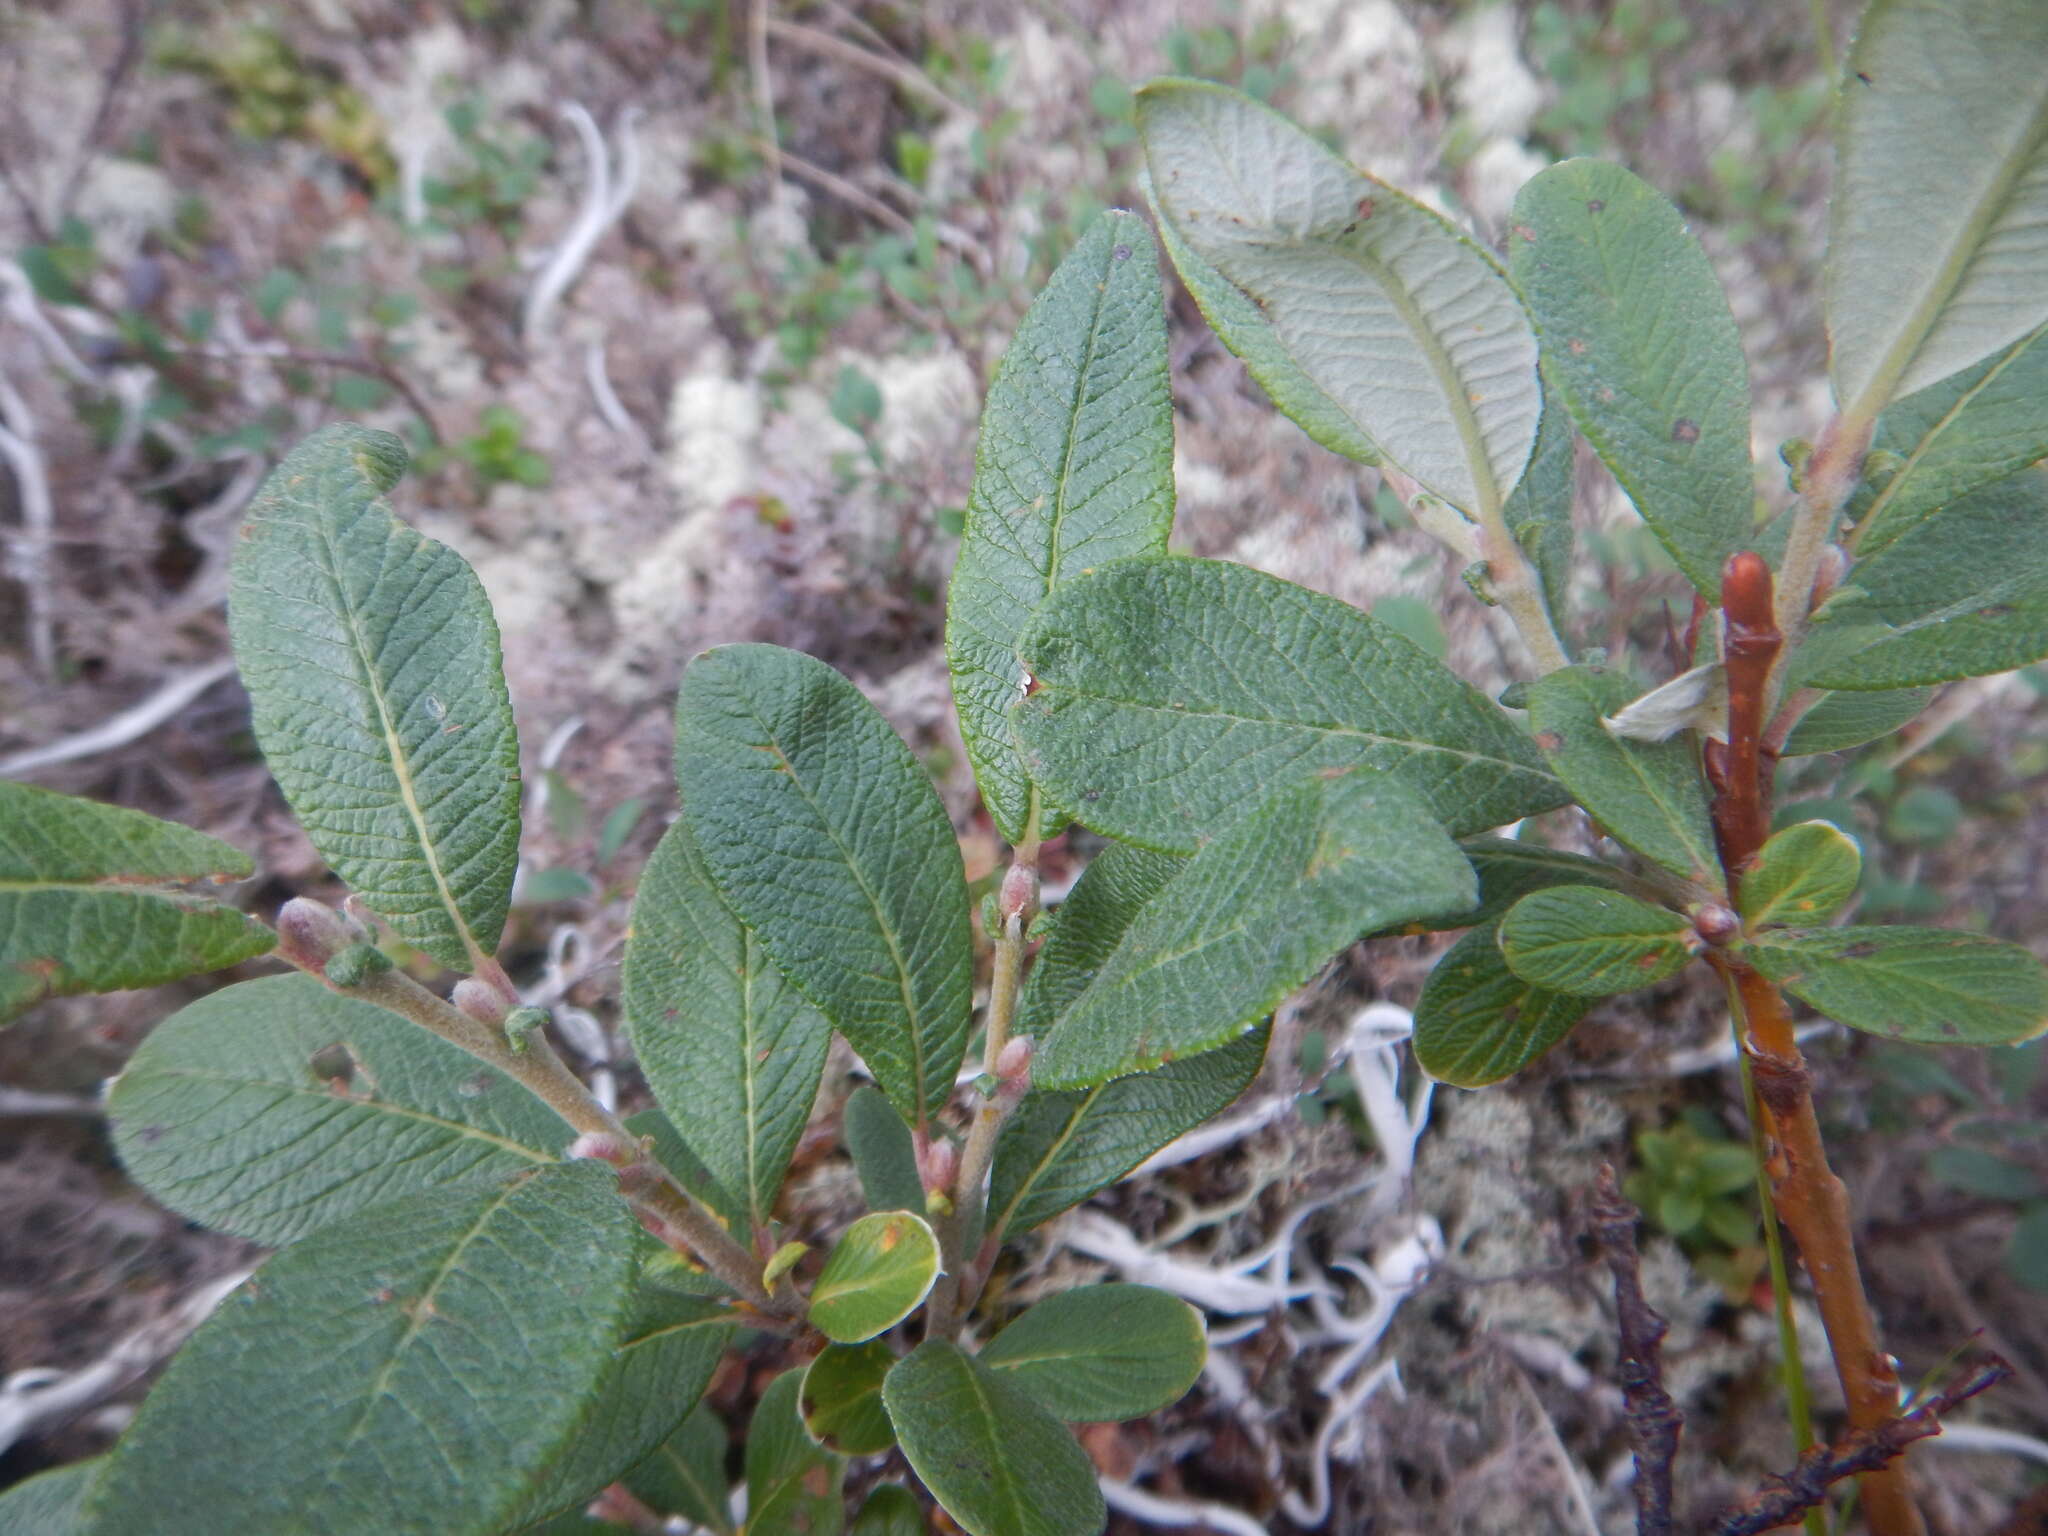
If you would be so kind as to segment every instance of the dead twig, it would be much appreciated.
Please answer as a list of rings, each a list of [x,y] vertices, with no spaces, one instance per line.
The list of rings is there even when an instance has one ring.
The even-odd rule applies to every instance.
[[[1597,1174],[1589,1207],[1592,1236],[1614,1279],[1621,1348],[1618,1368],[1634,1450],[1638,1536],[1670,1536],[1673,1531],[1673,1469],[1684,1420],[1662,1382],[1661,1347],[1668,1323],[1648,1305],[1643,1293],[1635,1236],[1638,1213],[1621,1194],[1612,1165],[1603,1165]]]
[[[1990,1356],[1969,1376],[1907,1413],[1870,1428],[1854,1431],[1836,1444],[1807,1451],[1790,1473],[1768,1479],[1764,1489],[1744,1504],[1713,1518],[1703,1529],[1713,1536],[1755,1536],[1790,1524],[1821,1503],[1832,1486],[1848,1478],[1879,1470],[1901,1455],[1912,1442],[1941,1434],[1940,1416],[2012,1375],[2012,1367],[2000,1357]]]

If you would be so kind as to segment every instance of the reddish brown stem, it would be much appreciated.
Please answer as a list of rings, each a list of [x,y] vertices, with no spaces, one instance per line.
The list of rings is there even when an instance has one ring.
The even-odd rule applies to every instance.
[[[1855,1431],[1875,1431],[1895,1417],[1898,1399],[1897,1374],[1881,1345],[1857,1261],[1847,1191],[1828,1165],[1811,1094],[1811,1080],[1795,1040],[1789,1007],[1774,984],[1735,955],[1717,951],[1709,957],[1728,979],[1739,1004],[1771,1149],[1767,1167],[1778,1215],[1793,1235],[1808,1273]],[[1708,741],[1704,764],[1714,792],[1712,814],[1731,903],[1738,903],[1740,882],[1770,832],[1770,787],[1776,758],[1763,741],[1771,678],[1784,640],[1775,613],[1771,572],[1761,557],[1747,551],[1729,559],[1723,580],[1724,648],[1729,700],[1727,742]],[[1862,1496],[1872,1536],[1924,1536],[1902,1459],[1863,1473]]]

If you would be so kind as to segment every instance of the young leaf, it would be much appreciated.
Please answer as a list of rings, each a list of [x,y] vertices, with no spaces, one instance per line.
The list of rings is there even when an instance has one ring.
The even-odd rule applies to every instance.
[[[1091,1461],[1069,1432],[1024,1392],[949,1341],[927,1340],[892,1369],[883,1387],[885,1403],[908,1462],[933,1495],[969,1536],[1093,1536],[1105,1527],[1106,1511]]]
[[[852,1536],[925,1536],[927,1528],[924,1512],[915,1495],[901,1484],[884,1484],[872,1489],[850,1527]]]
[[[1829,693],[1802,716],[1786,740],[1780,756],[1793,757],[1849,750],[1890,735],[1924,711],[1936,692],[1930,687],[1903,690]]]
[[[1414,1047],[1418,1063],[1434,1078],[1464,1088],[1478,1088],[1503,1080],[1533,1062],[1562,1040],[1591,1006],[1591,998],[1546,991],[1529,984],[1510,971],[1499,946],[1497,929],[1489,925],[1467,933],[1441,958],[1427,980],[1414,1011]]]
[[[1566,399],[1574,418],[1680,569],[1710,601],[1717,601],[1725,558],[1749,542],[1753,519],[1748,376],[1737,328],[1711,264],[1674,207],[1648,184],[1618,165],[1576,158],[1548,168],[1525,184],[1515,200],[1510,237],[1510,267],[1539,328],[1546,376]]]
[[[1611,865],[1531,841],[1490,836],[1476,836],[1460,840],[1459,847],[1471,863],[1479,882],[1478,906],[1423,918],[1387,931],[1399,933],[1433,932],[1494,924],[1522,897],[1536,890],[1569,885],[1622,889],[1628,877]]]
[[[1355,766],[1390,773],[1417,791],[1453,833],[1479,832],[1564,802],[1566,791],[1542,766],[1524,736],[1492,702],[1391,629],[1348,605],[1245,567],[1216,561],[1165,557],[1120,561],[1062,585],[1026,635],[1022,652],[1039,688],[1013,710],[1013,724],[1029,770],[1052,799],[1104,834],[1170,852],[1188,852],[1284,777]]]
[[[1801,680],[1821,686],[1862,691],[1923,685],[2012,670],[2048,655],[2048,541],[2040,536],[2048,511],[2048,474],[2033,468],[1963,498],[1852,569],[1849,586],[1825,606]]]
[[[1473,905],[1477,885],[1469,864],[1418,797],[1390,778],[1356,772],[1287,781],[1198,850],[1153,896],[1125,929],[1115,950],[1046,1030],[1033,1061],[1033,1081],[1049,1089],[1082,1088],[1214,1048],[1267,1013],[1337,951],[1370,929]]]
[[[702,859],[737,917],[752,927],[785,975],[808,995],[861,1054],[892,1104],[919,1125],[948,1099],[967,1040],[971,983],[968,905],[958,844],[928,776],[879,713],[848,680],[823,663],[777,646],[748,644],[718,647],[699,656],[686,672],[678,700],[676,758],[679,783]]]
[[[1143,176],[1144,194],[1157,222],[1161,241],[1188,291],[1220,340],[1242,360],[1251,376],[1264,389],[1275,408],[1302,428],[1312,440],[1343,456],[1372,466],[1380,463],[1380,450],[1293,356],[1264,313],[1183,240],[1161,210],[1148,176]]]
[[[948,594],[947,653],[962,733],[990,818],[1011,843],[1024,837],[1031,787],[1008,731],[1007,713],[1024,684],[1016,643],[1034,613],[1065,576],[1124,555],[1164,554],[1174,508],[1172,416],[1165,323],[1156,250],[1142,218],[1113,210],[1095,221],[1027,311],[992,383],[985,406],[965,529]]]
[[[855,1221],[840,1237],[811,1291],[809,1319],[825,1336],[843,1344],[863,1342],[887,1331],[908,1316],[925,1298],[939,1274],[940,1257],[936,1237],[924,1218],[906,1211],[872,1213]]]
[[[346,425],[325,428],[290,453],[265,484],[244,520],[231,567],[229,614],[234,649],[252,700],[255,734],[272,771],[320,855],[405,939],[452,969],[477,970],[496,948],[510,897],[519,837],[518,749],[494,621],[482,586],[461,556],[396,520],[383,498],[403,474],[407,452],[392,435]]]
[[[587,1161],[532,1171],[495,1188],[471,1185],[428,1192],[366,1210],[277,1255],[193,1336],[149,1395],[88,1500],[93,1531],[101,1536],[212,1536],[227,1530],[416,1536],[482,1536],[505,1529],[531,1472],[579,1430],[587,1400],[609,1369],[630,1298],[634,1225],[607,1166]]]
[[[1178,240],[1258,308],[1287,358],[1380,454],[1446,501],[1481,516],[1497,513],[1528,463],[1541,409],[1534,337],[1513,290],[1490,257],[1438,215],[1396,190],[1354,169],[1285,119],[1238,92],[1200,81],[1153,81],[1138,92],[1138,114],[1156,205]]]
[[[1878,423],[1873,446],[1904,461],[1879,487],[1851,509],[1857,520],[1854,550],[1867,559],[1944,507],[1977,487],[2005,478],[2048,456],[2048,326],[2041,326],[2000,353],[1892,404]]]
[[[805,1370],[799,1406],[805,1426],[812,1438],[829,1450],[844,1455],[867,1455],[885,1451],[895,1443],[895,1435],[881,1400],[883,1381],[897,1356],[887,1344],[879,1339],[853,1345],[829,1344]]]
[[[667,829],[643,871],[624,959],[623,1000],[635,1051],[655,1095],[684,1139],[722,1186],[737,1196],[754,1228],[765,1225],[815,1100],[830,1040],[830,1024],[778,971],[757,934],[738,919],[713,885],[685,814]]]
[[[521,1518],[528,1520],[580,1505],[659,1451],[703,1392],[734,1334],[733,1313],[724,1301],[674,1290],[645,1278],[637,1289],[608,1372],[581,1405],[584,1425],[528,1491]]]
[[[1083,1092],[1030,1091],[1005,1126],[998,1140],[991,1179],[988,1231],[994,1237],[1020,1234],[1056,1216],[1118,1180],[1180,1136],[1230,1106],[1260,1074],[1270,1032],[1263,1026],[1221,1047],[1150,1072],[1119,1078]]]
[[[1705,791],[1691,745],[1681,738],[1655,744],[1615,737],[1602,723],[1602,718],[1625,705],[1637,692],[1625,676],[1589,666],[1576,666],[1551,673],[1531,687],[1528,712],[1538,748],[1590,815],[1619,841],[1679,875],[1709,885],[1718,884],[1718,865]]]
[[[1751,962],[1774,982],[1842,1025],[1889,1038],[1935,1044],[2006,1045],[2031,1039],[2048,1027],[2048,968],[2022,947],[1977,934],[1902,926],[1770,930],[1757,937],[1746,951]]]
[[[1621,893],[1584,886],[1562,886],[1533,893],[1516,904],[1501,922],[1498,941],[1509,970],[1534,988],[1576,996],[1597,997],[1638,990],[1677,973],[1691,957],[1690,926],[1683,916]]]
[[[724,1464],[729,1435],[724,1423],[708,1405],[699,1401],[665,1443],[626,1474],[622,1481],[637,1498],[658,1512],[678,1516],[718,1536],[732,1536],[731,1499]]]
[[[45,997],[150,986],[237,963],[268,951],[276,940],[269,929],[231,908],[175,888],[179,881],[242,879],[254,871],[246,856],[223,842],[144,814],[0,779],[0,1023]]]
[[[2031,0],[1873,0],[1846,61],[1836,128],[1835,192],[1831,203],[1826,305],[1836,396],[1844,408],[1868,421],[1889,401],[1977,363],[2048,321],[2048,244],[2038,237],[2048,213],[2048,76],[2037,65],[2048,48],[2048,9]]]
[[[95,1457],[42,1472],[17,1483],[0,1494],[0,1528],[13,1536],[77,1536],[85,1530],[84,1513],[86,1501],[104,1464],[105,1457]]]
[[[154,1028],[115,1083],[107,1107],[115,1146],[130,1175],[165,1205],[211,1227],[271,1245],[289,1244],[370,1204],[480,1178],[495,1179],[556,1161],[569,1133],[555,1114],[512,1079],[381,1007],[333,993],[311,977],[298,974],[242,982],[194,1002]]]
[[[1824,923],[1833,916],[1855,895],[1861,876],[1862,858],[1856,841],[1828,821],[1807,821],[1781,830],[1767,841],[1740,881],[1740,911],[1750,929],[1779,925]]]
[[[1199,1377],[1208,1349],[1200,1315],[1180,1298],[1144,1285],[1099,1283],[1051,1295],[1004,1328],[979,1355],[980,1362],[1027,1393],[1055,1417],[1070,1422],[1107,1422],[1141,1417],[1180,1399]]]
[[[747,1536],[838,1536],[845,1524],[842,1488],[845,1470],[844,1460],[817,1445],[806,1432],[797,1407],[803,1372],[790,1370],[777,1378],[762,1395],[747,1431],[744,1472],[748,1497]]]
[[[849,1096],[843,1114],[843,1139],[857,1171],[869,1209],[879,1211],[923,1208],[925,1192],[916,1162],[914,1143],[910,1128],[878,1089],[866,1084]]]

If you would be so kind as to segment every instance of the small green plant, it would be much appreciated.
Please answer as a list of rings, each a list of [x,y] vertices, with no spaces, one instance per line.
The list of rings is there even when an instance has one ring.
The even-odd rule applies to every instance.
[[[497,484],[508,483],[534,488],[545,487],[551,480],[551,468],[545,456],[524,444],[525,422],[516,411],[502,404],[492,404],[480,412],[478,432],[458,442],[454,452],[471,470],[481,491],[486,493]]]
[[[1837,413],[1797,465],[1788,515],[1757,527],[1744,356],[1709,264],[1668,201],[1617,165],[1572,160],[1536,176],[1516,202],[1506,264],[1240,91],[1187,79],[1146,85],[1135,110],[1164,246],[1220,336],[1316,440],[1379,469],[1521,635],[1530,672],[1496,703],[1387,621],[1243,566],[1171,555],[1173,414],[1156,248],[1141,218],[1107,213],[1078,241],[1027,315],[990,390],[946,627],[955,703],[984,806],[1013,851],[985,909],[990,981],[979,1017],[968,889],[956,835],[922,765],[848,679],[774,645],[721,645],[689,664],[676,703],[677,818],[643,872],[623,972],[622,1010],[659,1111],[622,1123],[564,1066],[496,955],[519,856],[519,752],[492,614],[469,567],[389,510],[406,455],[388,434],[331,426],[290,454],[252,506],[235,551],[229,620],[264,755],[316,848],[355,892],[341,911],[294,899],[271,931],[189,888],[249,871],[233,849],[135,814],[0,785],[0,1001],[159,981],[271,951],[296,971],[219,990],[158,1027],[109,1100],[116,1147],[138,1182],[191,1218],[282,1249],[177,1357],[113,1452],[30,1494],[73,1499],[91,1536],[224,1530],[497,1534],[568,1516],[617,1483],[654,1512],[732,1531],[721,1427],[696,1400],[739,1330],[779,1337],[790,1362],[755,1406],[744,1453],[748,1536],[842,1530],[846,1458],[896,1449],[929,1496],[973,1536],[1093,1536],[1107,1516],[1092,1464],[1065,1424],[1141,1416],[1183,1394],[1205,1359],[1200,1316],[1145,1286],[1083,1286],[1015,1316],[986,1285],[1001,1251],[1227,1106],[1260,1070],[1275,1005],[1361,935],[1460,929],[1415,1009],[1415,1053],[1445,1083],[1479,1088],[1529,1066],[1596,1005],[1705,966],[1731,1000],[1773,1207],[1804,1257],[1860,1444],[1900,1444],[1896,1372],[1877,1335],[1793,1027],[1794,1000],[1887,1041],[2007,1046],[2048,1026],[2048,970],[2021,946],[1976,933],[1837,922],[1859,891],[1861,850],[1829,821],[1771,819],[1779,758],[1887,735],[1939,684],[2048,656],[2047,480],[2030,466],[2048,452],[2048,247],[2023,235],[2048,217],[2048,13],[2027,0],[1876,0],[1844,77],[1829,302]],[[1573,436],[1590,440],[1698,599],[1680,675],[1639,676],[1656,650],[1572,659]],[[839,1121],[870,1210],[836,1233],[790,1226],[777,1202],[838,1032],[872,1076]],[[1661,1210],[1709,1222],[1736,1159],[1668,1138],[1643,1144]],[[1107,838],[1034,951],[1041,841],[1073,821]],[[1903,1465],[1863,1466],[1861,1505],[1876,1536],[1921,1531]],[[1644,1531],[1669,1530],[1670,1470],[1643,1445],[1637,1481]],[[1598,860],[1547,845],[1543,816],[1593,820],[1613,846]],[[916,1523],[917,1495],[886,1485],[859,1520]],[[411,974],[431,961],[462,976],[444,996]]]

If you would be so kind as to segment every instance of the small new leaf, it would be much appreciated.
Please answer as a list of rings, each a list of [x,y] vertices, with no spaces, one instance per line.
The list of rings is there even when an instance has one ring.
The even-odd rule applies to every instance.
[[[925,1191],[916,1163],[915,1146],[911,1130],[880,1090],[866,1084],[849,1096],[843,1115],[843,1139],[856,1168],[868,1206],[873,1211],[917,1209],[924,1205]]]
[[[1561,886],[1533,893],[1516,904],[1501,922],[1498,941],[1509,970],[1536,989],[1586,997],[1598,997],[1638,990],[1677,973],[1691,957],[1690,926],[1684,917],[1621,893],[1587,886]]]
[[[935,1234],[923,1218],[906,1211],[872,1213],[854,1222],[839,1239],[811,1291],[810,1321],[829,1338],[841,1343],[860,1343],[887,1331],[908,1316],[925,1298],[939,1274],[939,1250]]]
[[[1747,950],[1748,959],[1770,979],[1842,1025],[1893,1039],[1936,1044],[2005,1045],[2032,1039],[2048,1027],[2048,970],[2025,948],[1981,935],[1905,926],[1770,930],[1758,936]]]
[[[1752,866],[1741,875],[1739,908],[1746,925],[1753,930],[1770,926],[1812,925],[1827,922],[1855,895],[1861,876],[1862,860],[1858,844],[1831,822],[1814,820],[1787,827],[1768,839]]]
[[[1562,1040],[1591,1006],[1591,998],[1547,991],[1529,984],[1509,969],[1501,951],[1496,927],[1486,926],[1467,933],[1442,957],[1426,982],[1414,1013],[1414,1046],[1419,1065],[1434,1078],[1462,1088],[1477,1088],[1501,1081],[1536,1060]]]
[[[234,649],[251,697],[255,735],[277,781],[320,854],[400,936],[451,968],[476,971],[491,957],[502,929],[517,859],[519,828],[518,748],[493,617],[481,584],[462,557],[397,520],[383,498],[404,472],[406,449],[389,434],[341,424],[319,431],[287,456],[249,507],[232,561],[228,611]]]
[[[247,857],[223,842],[135,811],[100,804],[9,781],[0,781],[0,1023],[45,997],[150,986],[237,963],[268,951],[276,942],[271,930],[229,907],[177,888],[181,882],[246,878],[253,870]]]

